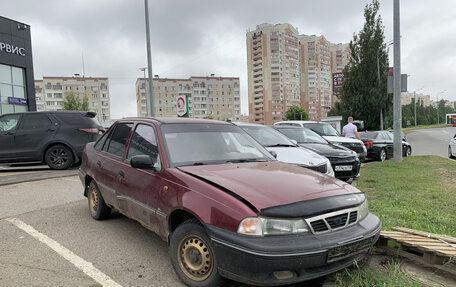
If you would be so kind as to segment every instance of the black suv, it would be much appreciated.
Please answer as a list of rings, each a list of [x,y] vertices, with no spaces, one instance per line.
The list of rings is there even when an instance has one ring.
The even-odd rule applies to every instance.
[[[0,116],[0,163],[35,162],[43,162],[49,165],[50,169],[66,169],[79,162],[85,145],[89,142],[96,141],[104,129],[102,127],[95,118],[96,114],[92,112],[72,111],[50,111],[48,112],[32,112],[8,114]]]

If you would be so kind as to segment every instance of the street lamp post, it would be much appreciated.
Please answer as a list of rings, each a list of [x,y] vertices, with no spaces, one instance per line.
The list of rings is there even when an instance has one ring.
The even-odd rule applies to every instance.
[[[442,91],[437,94],[437,123],[439,126],[439,95],[444,93],[445,92],[447,91],[445,90]]]
[[[415,127],[417,127],[417,122],[416,107],[416,93],[417,91],[414,91],[414,115]],[[418,90],[418,92],[420,91],[425,87],[423,86]]]
[[[150,114],[149,101],[147,101],[148,95],[148,90],[147,88],[148,84],[146,78],[146,73],[147,67],[140,68],[141,71],[143,71],[144,79],[144,83],[146,99],[146,110],[147,108],[146,116],[150,116]],[[140,114],[139,116],[141,116]]]
[[[378,85],[380,89],[380,75],[379,58],[380,47],[381,48],[380,46],[378,50],[377,48],[377,63],[378,81]],[[383,118],[382,109],[380,106],[380,130],[383,130]],[[392,40],[385,43],[385,47],[388,47],[394,43],[394,41]]]

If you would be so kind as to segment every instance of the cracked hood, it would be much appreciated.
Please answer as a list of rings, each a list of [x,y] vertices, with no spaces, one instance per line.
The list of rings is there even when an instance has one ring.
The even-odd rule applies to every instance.
[[[201,178],[208,182],[222,187],[234,193],[248,201],[258,210],[270,207],[319,198],[340,195],[345,195],[353,193],[359,193],[360,191],[348,184],[323,174],[305,168],[290,164],[275,161],[273,162],[233,163],[216,165],[188,166],[178,167],[178,169],[196,177]]]

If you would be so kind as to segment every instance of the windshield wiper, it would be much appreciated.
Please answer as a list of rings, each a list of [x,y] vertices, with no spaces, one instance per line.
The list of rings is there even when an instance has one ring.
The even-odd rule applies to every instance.
[[[287,144],[275,144],[271,145],[265,145],[265,147],[294,147],[297,145]]]
[[[249,159],[241,159],[227,160],[227,162],[234,163],[252,162],[265,162],[268,160],[264,159],[260,159],[253,158]]]

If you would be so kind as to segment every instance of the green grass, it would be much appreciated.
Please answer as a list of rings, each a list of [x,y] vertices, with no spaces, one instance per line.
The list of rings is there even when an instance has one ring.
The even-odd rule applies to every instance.
[[[397,163],[392,160],[369,163],[363,166],[357,184],[357,188],[366,193],[369,203],[369,209],[382,220],[384,230],[389,230],[395,226],[405,227],[427,232],[448,235],[456,237],[456,161],[434,156],[414,156],[404,159],[402,163]]]
[[[377,270],[374,273],[371,269],[360,267],[357,263],[352,267],[347,269],[332,276],[336,286],[351,287],[394,287],[420,287],[421,285],[411,281],[400,269],[400,264],[395,262],[391,262],[383,266],[383,270]]]

